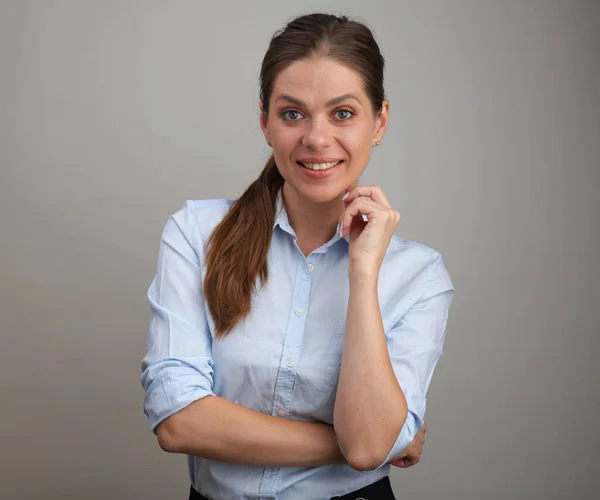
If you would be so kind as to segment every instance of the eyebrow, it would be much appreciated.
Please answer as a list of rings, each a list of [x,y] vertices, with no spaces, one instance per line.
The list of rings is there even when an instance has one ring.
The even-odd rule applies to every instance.
[[[354,95],[350,93],[347,93],[329,100],[326,104],[326,108],[327,107],[337,104],[343,101],[348,99],[352,99],[356,100],[360,104],[362,104],[360,100]],[[284,93],[277,97],[276,102],[279,100],[285,100],[300,107],[306,107],[306,104],[302,101],[288,94]]]

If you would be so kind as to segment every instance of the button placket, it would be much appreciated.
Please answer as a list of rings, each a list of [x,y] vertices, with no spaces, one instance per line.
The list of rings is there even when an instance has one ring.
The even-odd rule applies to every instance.
[[[273,399],[273,415],[283,416],[289,414],[297,364],[301,347],[309,301],[312,277],[308,271],[305,259],[299,258],[297,264],[296,275],[292,292],[292,298],[284,342],[280,368],[277,374]]]
[[[283,417],[289,414],[291,405],[296,370],[291,368],[296,365],[299,357],[308,309],[312,278],[311,274],[307,272],[306,259],[298,258],[295,280],[291,296],[292,296],[282,352],[281,364],[276,377],[272,405],[272,416]],[[281,468],[277,467],[266,467],[259,488],[259,499],[264,500],[274,500]]]

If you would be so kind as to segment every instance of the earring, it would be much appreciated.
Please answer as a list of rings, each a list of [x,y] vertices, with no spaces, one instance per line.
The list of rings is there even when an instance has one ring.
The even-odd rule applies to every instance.
[[[375,143],[375,147],[379,146],[380,145],[380,141],[376,141]]]

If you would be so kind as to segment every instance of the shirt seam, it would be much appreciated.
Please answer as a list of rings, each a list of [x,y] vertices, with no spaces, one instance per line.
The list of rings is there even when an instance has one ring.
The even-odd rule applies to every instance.
[[[194,207],[194,214],[204,209],[224,206],[228,206],[235,200],[221,199],[211,199],[207,200],[192,200]]]
[[[193,242],[191,237],[187,235],[182,226],[172,214],[171,218],[174,222],[189,246],[197,257],[198,262],[194,263],[200,267],[202,262],[201,257],[198,253],[197,249]]]

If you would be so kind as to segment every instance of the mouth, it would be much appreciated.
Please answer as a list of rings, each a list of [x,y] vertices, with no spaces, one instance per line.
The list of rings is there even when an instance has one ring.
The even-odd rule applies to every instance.
[[[297,161],[296,163],[300,166],[308,170],[315,171],[321,171],[328,170],[337,166],[341,164],[345,160],[340,160],[332,162],[313,163]]]

